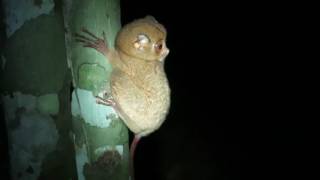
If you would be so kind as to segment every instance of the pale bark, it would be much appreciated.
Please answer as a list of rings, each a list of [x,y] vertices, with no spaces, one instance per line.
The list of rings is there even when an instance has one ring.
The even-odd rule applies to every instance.
[[[80,43],[75,40],[74,33],[81,33],[81,29],[85,28],[97,36],[102,37],[104,31],[109,46],[113,46],[116,34],[120,28],[120,5],[118,0],[86,0],[68,1],[66,0],[64,6],[64,14],[65,20],[68,63],[72,73],[74,89],[72,93],[72,111],[77,170],[79,179],[102,179],[125,180],[129,179],[128,169],[129,159],[128,136],[128,131],[126,127],[111,108],[106,106],[97,104],[95,96],[100,95],[109,89],[109,79],[112,68],[107,59],[93,49],[83,47]]]

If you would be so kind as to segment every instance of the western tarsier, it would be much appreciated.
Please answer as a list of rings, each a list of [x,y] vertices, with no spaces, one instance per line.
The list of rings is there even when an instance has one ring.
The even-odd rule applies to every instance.
[[[92,48],[103,54],[109,61],[112,66],[112,70],[110,84],[111,91],[108,98],[97,97],[97,103],[108,105],[113,107],[117,113],[127,126],[135,135],[135,137],[131,145],[131,158],[133,158],[135,148],[140,138],[153,132],[159,128],[164,121],[168,112],[170,104],[170,90],[164,68],[164,60],[170,51],[166,46],[166,29],[151,16],[147,16],[144,18],[135,20],[122,28],[117,34],[114,48],[107,47],[105,38],[99,38],[85,29],[82,29],[83,35],[76,34],[77,40],[82,43],[84,47]]]

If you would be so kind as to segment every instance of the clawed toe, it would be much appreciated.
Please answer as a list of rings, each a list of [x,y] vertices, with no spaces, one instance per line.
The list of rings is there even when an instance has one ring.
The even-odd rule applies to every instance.
[[[96,103],[99,104],[105,105],[108,106],[114,106],[115,104],[115,102],[111,99],[105,99],[98,96],[96,96]]]

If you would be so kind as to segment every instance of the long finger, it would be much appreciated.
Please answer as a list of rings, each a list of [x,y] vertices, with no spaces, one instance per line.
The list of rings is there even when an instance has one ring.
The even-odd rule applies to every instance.
[[[82,39],[83,41],[94,42],[97,40],[89,38],[88,37],[77,33],[75,33],[75,36],[77,40],[78,40]]]
[[[89,47],[93,46],[91,47],[98,47],[96,46],[98,45],[93,42],[88,41],[81,39],[76,39],[76,41],[82,43],[83,46],[87,47],[91,46]]]
[[[91,48],[96,49],[98,50],[98,46],[97,46],[93,44],[84,44],[83,47],[87,47]]]
[[[85,28],[82,28],[81,31],[96,39],[96,40],[101,39],[99,38]]]

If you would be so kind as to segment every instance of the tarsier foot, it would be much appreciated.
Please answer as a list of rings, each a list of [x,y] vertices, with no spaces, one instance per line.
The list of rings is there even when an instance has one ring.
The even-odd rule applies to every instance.
[[[86,47],[87,47],[95,49],[99,52],[103,54],[104,55],[106,55],[108,51],[108,49],[106,45],[105,33],[103,31],[103,39],[100,38],[96,36],[92,33],[86,29],[84,28],[81,29],[81,31],[85,34],[83,35],[76,33],[75,32],[76,41],[81,42],[85,48]]]
[[[96,103],[99,104],[105,105],[108,106],[114,106],[115,104],[114,100],[110,99],[105,99],[98,96],[96,96]]]

